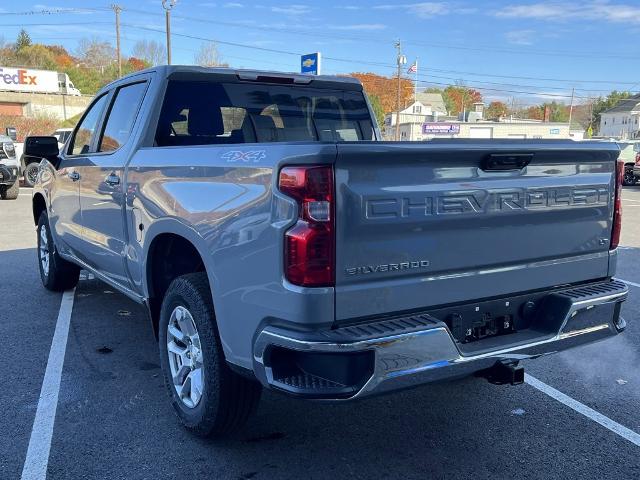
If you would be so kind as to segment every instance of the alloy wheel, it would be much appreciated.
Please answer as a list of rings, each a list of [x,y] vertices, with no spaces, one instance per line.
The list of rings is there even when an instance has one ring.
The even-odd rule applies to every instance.
[[[45,277],[49,275],[50,257],[50,253],[49,244],[46,225],[42,225],[40,229],[39,255],[43,273]]]
[[[195,408],[201,400],[204,388],[204,376],[203,355],[199,335],[193,318],[189,311],[183,306],[178,306],[172,311],[167,328],[167,350],[171,374],[175,391],[184,405],[189,408]]]

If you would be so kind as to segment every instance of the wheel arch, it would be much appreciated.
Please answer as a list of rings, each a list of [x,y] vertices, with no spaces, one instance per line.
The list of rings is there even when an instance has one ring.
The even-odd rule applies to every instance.
[[[143,287],[149,308],[154,334],[158,337],[158,323],[160,309],[164,295],[171,281],[181,275],[198,272],[205,272],[212,292],[215,284],[211,262],[205,242],[194,230],[177,221],[167,220],[153,225],[147,233],[143,257],[142,279]]]
[[[41,213],[47,210],[46,201],[42,193],[38,192],[39,193],[35,193],[32,199],[32,210],[34,222],[37,226]]]

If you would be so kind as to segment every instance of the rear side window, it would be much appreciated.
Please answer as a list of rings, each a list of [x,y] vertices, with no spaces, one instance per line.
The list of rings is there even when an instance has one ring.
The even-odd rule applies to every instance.
[[[116,150],[122,146],[128,139],[131,134],[139,108],[145,93],[146,83],[142,82],[122,87],[118,89],[110,110],[98,149],[101,152],[107,152]]]
[[[201,81],[175,81],[169,81],[156,132],[155,145],[160,146],[251,143],[256,142],[323,141],[335,142],[369,140],[374,139],[374,132],[368,108],[362,92],[337,90],[318,87],[245,83],[220,83]]]
[[[88,111],[78,126],[71,143],[68,151],[73,155],[77,155],[89,153],[94,133],[106,104],[107,96],[106,94],[95,101],[90,107]]]

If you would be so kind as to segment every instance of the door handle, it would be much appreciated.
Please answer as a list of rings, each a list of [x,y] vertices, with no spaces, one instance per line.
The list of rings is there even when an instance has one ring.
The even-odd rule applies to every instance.
[[[74,182],[79,180],[80,179],[80,175],[78,172],[74,171],[71,172],[66,175]]]
[[[116,186],[120,184],[120,177],[112,173],[106,177],[105,182],[106,183],[111,186]]]

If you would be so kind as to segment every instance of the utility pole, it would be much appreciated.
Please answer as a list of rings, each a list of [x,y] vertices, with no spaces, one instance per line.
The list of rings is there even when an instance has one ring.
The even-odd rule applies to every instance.
[[[117,57],[118,77],[122,76],[121,48],[120,37],[120,13],[123,9],[117,4],[112,4],[111,7],[115,13],[116,29],[116,47]]]
[[[395,140],[398,141],[400,140],[400,122],[401,100],[401,71],[402,67],[406,64],[406,58],[403,54],[402,56],[401,43],[399,39],[395,44],[395,48],[397,49],[397,88],[396,111],[396,123]]]
[[[572,114],[574,99],[575,88],[572,88],[571,99],[570,103],[569,120],[569,131],[571,130]]]
[[[167,60],[167,64],[171,66],[171,44],[170,21],[170,13],[173,7],[177,4],[178,0],[162,0],[162,5],[165,10],[166,30],[166,38]]]

